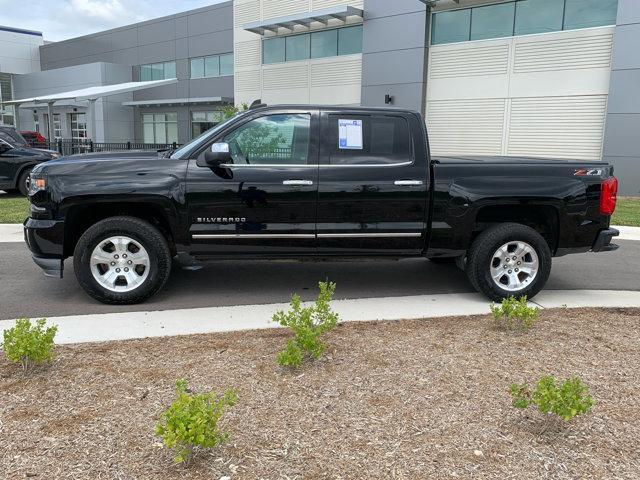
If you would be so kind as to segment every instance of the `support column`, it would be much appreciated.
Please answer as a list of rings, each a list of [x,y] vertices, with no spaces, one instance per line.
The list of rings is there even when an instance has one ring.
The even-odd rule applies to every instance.
[[[95,144],[96,140],[96,134],[97,132],[96,123],[95,104],[97,99],[89,99],[88,118],[87,126],[88,128],[88,136]]]
[[[54,130],[54,122],[52,109],[53,105],[54,102],[47,102],[48,125],[48,139],[50,143],[54,142],[55,141]]]
[[[20,131],[20,113],[19,107],[20,109],[20,104],[14,104],[14,126],[16,131]]]

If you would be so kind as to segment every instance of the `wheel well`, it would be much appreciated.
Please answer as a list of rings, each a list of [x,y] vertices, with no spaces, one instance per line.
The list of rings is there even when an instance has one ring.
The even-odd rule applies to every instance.
[[[34,168],[37,164],[31,164],[22,167],[19,169],[14,179],[14,188],[19,188],[19,181],[21,176],[26,170],[30,170]]]
[[[156,227],[163,235],[167,239],[172,256],[176,254],[176,248],[169,223],[160,206],[152,204],[141,204],[101,203],[74,206],[68,211],[65,217],[65,232],[64,257],[72,256],[76,245],[83,233],[90,227],[96,223],[107,218],[117,216],[131,216],[147,221]]]
[[[473,240],[480,233],[490,227],[497,224],[509,222],[517,223],[529,226],[541,234],[548,244],[552,252],[555,252],[558,244],[559,230],[559,216],[556,207],[545,205],[502,205],[500,206],[490,206],[480,209],[476,218],[476,222],[473,234]]]

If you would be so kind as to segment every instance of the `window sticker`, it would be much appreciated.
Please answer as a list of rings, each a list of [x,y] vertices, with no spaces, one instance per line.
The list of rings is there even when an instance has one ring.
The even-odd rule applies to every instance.
[[[363,143],[362,120],[346,119],[339,119],[339,149],[363,150]]]

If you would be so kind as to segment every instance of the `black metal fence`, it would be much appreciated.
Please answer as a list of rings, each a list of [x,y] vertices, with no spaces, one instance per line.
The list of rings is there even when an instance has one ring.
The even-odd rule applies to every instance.
[[[44,149],[54,150],[65,156],[69,155],[96,152],[120,151],[135,150],[163,150],[179,148],[181,145],[177,143],[165,144],[156,144],[133,142],[129,141],[125,142],[94,142],[90,140],[84,141],[64,139],[59,139],[54,141],[38,142],[29,142],[32,147]]]

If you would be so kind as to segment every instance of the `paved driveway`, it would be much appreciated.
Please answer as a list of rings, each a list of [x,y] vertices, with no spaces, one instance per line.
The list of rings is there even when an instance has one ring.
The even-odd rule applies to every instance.
[[[143,305],[123,307],[102,305],[87,297],[79,288],[72,270],[72,262],[67,260],[64,280],[46,279],[31,259],[26,246],[22,243],[0,243],[0,320],[23,316],[36,317],[131,311],[174,309],[287,302],[293,291],[300,292],[305,300],[314,297],[317,281],[328,279],[338,284],[337,298],[362,298],[473,292],[464,274],[455,267],[432,264],[426,260],[324,261],[228,261],[212,264],[199,271],[186,271],[176,267],[164,291]],[[555,259],[551,277],[547,288],[557,290],[599,289],[640,291],[640,241],[618,241],[621,247],[617,252],[576,255]]]

